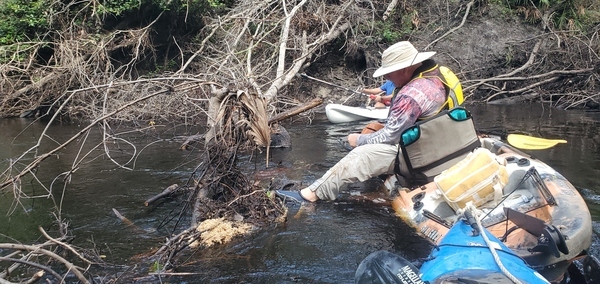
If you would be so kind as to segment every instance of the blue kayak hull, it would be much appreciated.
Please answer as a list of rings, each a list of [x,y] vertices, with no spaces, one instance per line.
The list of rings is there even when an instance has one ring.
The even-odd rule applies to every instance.
[[[427,261],[423,263],[420,269],[422,280],[432,283],[438,283],[443,280],[469,279],[483,283],[512,283],[508,277],[502,272],[493,255],[481,234],[473,235],[473,228],[463,221],[458,221],[449,231],[436,248],[433,249]],[[490,242],[495,249],[501,263],[510,274],[524,283],[549,283],[544,277],[530,267],[523,259],[516,255],[506,246],[486,230],[484,230]]]

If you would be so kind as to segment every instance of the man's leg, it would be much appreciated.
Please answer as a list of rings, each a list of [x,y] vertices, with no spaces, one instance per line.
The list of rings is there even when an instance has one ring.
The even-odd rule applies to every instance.
[[[320,178],[304,189],[300,192],[303,198],[314,203],[317,199],[326,200],[335,200],[341,187],[345,184],[360,181],[364,181],[372,177],[384,174],[392,174],[398,149],[397,145],[379,144],[369,144],[357,147],[350,152]]]

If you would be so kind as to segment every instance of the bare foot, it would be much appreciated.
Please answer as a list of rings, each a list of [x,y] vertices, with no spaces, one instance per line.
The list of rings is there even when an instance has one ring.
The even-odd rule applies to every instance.
[[[309,189],[307,188],[305,188],[300,191],[301,196],[308,201],[313,202],[315,202],[319,200],[319,199],[315,193]]]

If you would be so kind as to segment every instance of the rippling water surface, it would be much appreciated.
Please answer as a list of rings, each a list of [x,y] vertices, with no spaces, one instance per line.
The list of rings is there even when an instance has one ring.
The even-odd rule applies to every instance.
[[[0,194],[0,242],[33,242],[40,236],[38,226],[52,228],[54,218],[50,213],[54,207],[62,208],[62,218],[68,220],[78,246],[94,247],[107,256],[107,261],[122,264],[135,263],[134,259],[161,245],[169,231],[169,222],[183,204],[178,198],[165,200],[154,206],[144,207],[144,201],[173,183],[184,184],[197,164],[198,151],[183,151],[178,149],[182,141],[171,138],[183,133],[195,134],[194,129],[161,131],[131,134],[133,145],[117,140],[109,146],[111,157],[106,157],[101,149],[90,151],[100,132],[96,130],[44,161],[37,173],[45,188],[30,179],[22,179],[25,194],[39,198],[23,199],[17,204],[11,192]],[[188,260],[191,264],[182,269],[194,275],[166,279],[172,283],[285,283],[300,282],[323,283],[353,283],[354,272],[361,260],[373,251],[384,249],[397,253],[415,262],[429,254],[431,246],[417,235],[385,206],[353,202],[343,198],[337,202],[324,202],[300,208],[292,207],[286,224],[260,232],[233,245],[195,252]],[[565,111],[529,104],[516,106],[470,106],[477,126],[480,130],[526,134],[540,137],[565,139],[569,142],[546,150],[528,152],[558,170],[577,187],[586,200],[594,222],[594,238],[591,253],[600,257],[598,234],[600,228],[600,113],[575,110]],[[272,177],[310,183],[346,154],[336,140],[360,129],[363,123],[332,125],[320,114],[311,124],[297,123],[284,125],[292,137],[292,148],[272,149],[269,169],[264,170],[264,160],[255,156],[242,156],[239,164],[256,177],[267,179]],[[44,124],[22,119],[2,119],[0,123],[0,161],[2,169],[23,151],[35,145]],[[53,125],[48,132],[57,142],[41,144],[40,154],[49,150],[80,130],[79,125]],[[82,161],[66,186],[60,174],[68,170],[75,161]],[[137,227],[129,227],[114,216],[113,208],[135,223]],[[62,202],[43,197],[51,189],[55,196],[65,195]],[[122,164],[128,162],[128,169],[117,166],[111,159]],[[29,162],[34,156],[27,156],[22,162]],[[139,156],[130,162],[134,153]]]

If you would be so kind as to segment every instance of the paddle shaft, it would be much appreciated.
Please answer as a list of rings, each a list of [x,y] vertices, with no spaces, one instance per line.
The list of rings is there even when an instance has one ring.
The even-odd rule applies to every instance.
[[[351,89],[338,85],[332,83],[316,78],[310,76],[304,73],[299,74],[303,77],[322,83],[339,88],[355,93],[363,95],[368,96],[368,95]]]

